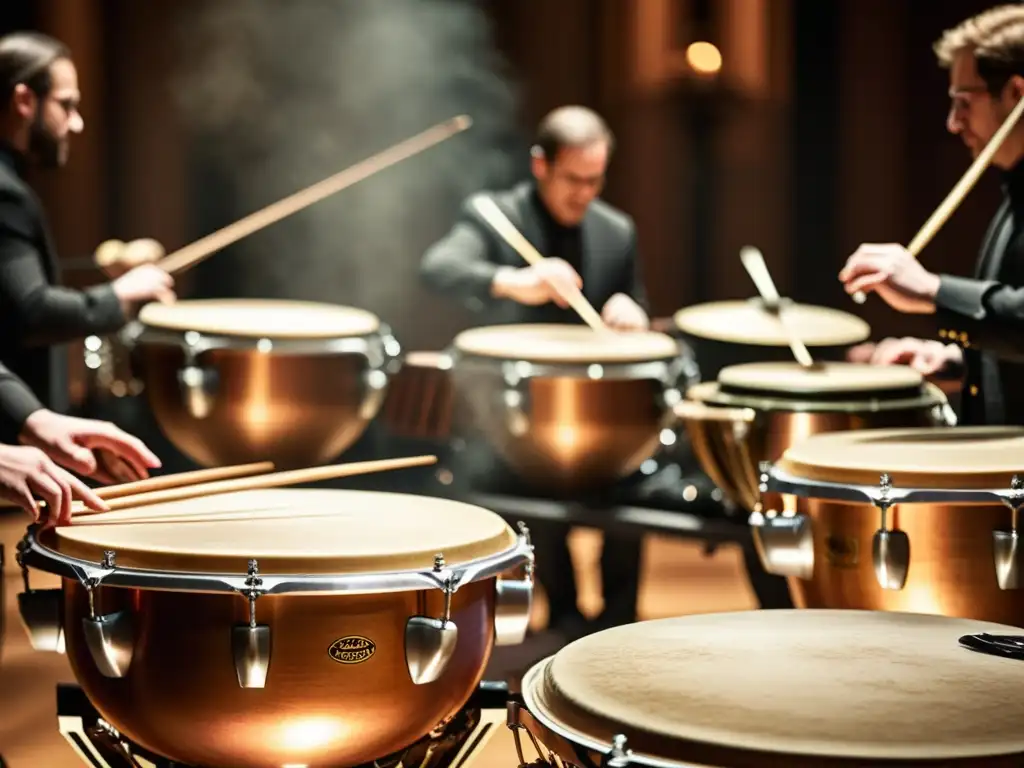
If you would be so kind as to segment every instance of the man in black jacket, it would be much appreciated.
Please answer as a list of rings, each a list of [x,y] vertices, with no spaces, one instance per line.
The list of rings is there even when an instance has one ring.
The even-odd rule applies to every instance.
[[[628,330],[646,329],[649,325],[640,271],[635,225],[630,217],[598,199],[613,144],[612,134],[600,116],[583,107],[562,107],[542,120],[532,151],[532,169],[535,180],[489,196],[537,251],[547,257],[539,266],[524,265],[522,258],[482,219],[469,198],[450,232],[426,252],[421,264],[421,277],[430,287],[461,302],[480,317],[480,325],[519,323],[582,323],[564,297],[579,289],[611,327]],[[568,526],[531,525],[538,563],[537,574],[549,597],[551,627],[574,637],[590,628],[578,609],[573,566],[567,543]],[[606,608],[594,628],[624,623],[635,620],[642,540],[629,537],[606,543],[601,557]],[[505,468],[476,447],[466,456],[480,465],[469,473],[481,476],[489,483],[509,482]]]
[[[29,385],[33,392],[52,410],[62,411],[67,409],[66,352],[56,345],[94,334],[106,334],[120,329],[142,304],[152,300],[173,301],[172,277],[150,263],[134,269],[109,283],[81,291],[59,287],[58,262],[39,200],[23,178],[29,164],[42,168],[61,168],[68,160],[70,135],[83,129],[77,73],[68,51],[61,43],[36,33],[13,33],[0,39],[0,329],[0,359]]]
[[[960,424],[1024,424],[1024,261],[1024,120],[1016,126],[995,155],[991,163],[1002,171],[1004,199],[987,232],[972,279],[930,272],[899,244],[862,245],[849,259],[840,276],[848,293],[875,292],[899,312],[935,314],[937,339],[886,339],[864,355],[871,363],[908,363],[925,374],[962,378],[963,394]],[[1024,93],[1024,5],[1009,5],[993,8],[946,32],[934,47],[940,64],[949,69],[951,106],[947,121],[947,130],[960,137],[975,157],[994,135]]]
[[[94,509],[103,510],[107,506],[85,485],[61,466],[102,482],[129,481],[146,477],[149,469],[160,467],[160,461],[142,442],[109,423],[57,414],[47,409],[20,379],[0,364],[0,496],[21,506],[37,519],[39,510],[32,497],[37,496],[46,501],[49,510],[57,510],[59,514],[47,516],[47,524],[68,523],[72,499],[81,499]],[[110,476],[107,469],[122,465],[128,474],[121,477]]]

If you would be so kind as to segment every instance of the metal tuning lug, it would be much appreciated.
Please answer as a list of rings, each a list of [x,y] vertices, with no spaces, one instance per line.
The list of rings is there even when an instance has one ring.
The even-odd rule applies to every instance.
[[[204,368],[194,365],[187,365],[178,371],[177,377],[184,406],[190,415],[197,419],[206,419],[212,411],[218,383],[218,376],[216,370]]]
[[[93,577],[87,580],[84,585],[87,592],[89,615],[82,620],[85,641],[100,674],[109,678],[122,678],[127,672],[132,660],[134,647],[134,628],[131,613],[125,610],[118,611],[111,614],[99,615],[96,610],[96,595],[101,579]],[[102,569],[112,571],[116,568],[114,551],[104,551]]]
[[[247,590],[242,593],[248,600],[249,620],[247,624],[236,625],[232,630],[232,649],[238,682],[241,688],[265,688],[271,656],[271,628],[267,625],[257,625],[255,611],[256,601],[263,593],[262,585],[263,581],[259,576],[258,562],[254,559],[249,559],[246,583]]]
[[[23,553],[29,546],[27,540],[23,539],[17,546],[16,559],[22,574],[24,591],[17,596],[19,615],[33,650],[39,652],[65,653],[65,639],[62,614],[63,592],[61,588],[42,590],[33,590],[30,585],[29,570],[23,559]]]
[[[408,670],[412,681],[418,685],[428,684],[436,681],[444,672],[455,650],[458,637],[458,628],[451,618],[451,600],[454,589],[451,574],[444,578],[444,605],[443,618],[439,619],[423,616],[413,616],[407,621],[405,633],[405,653]],[[445,561],[442,553],[435,556],[434,574],[441,574],[445,568]]]
[[[748,519],[757,552],[766,572],[772,575],[810,579],[814,568],[814,547],[812,521],[805,515],[785,508],[781,514],[775,510],[763,511],[759,502]]]
[[[632,753],[627,747],[627,739],[623,734],[618,734],[613,737],[611,750],[603,756],[600,764],[600,768],[628,768],[631,764],[631,759]]]
[[[494,614],[495,636],[495,644],[500,646],[520,644],[524,641],[531,617],[534,588],[534,560],[529,530],[523,522],[518,522],[520,537],[530,549],[530,557],[525,567],[525,579],[508,579],[500,577],[496,580],[496,593]]]
[[[908,535],[903,531],[887,528],[887,513],[892,504],[890,497],[891,489],[891,476],[884,473],[880,479],[880,493],[877,502],[881,516],[880,528],[874,534],[872,547],[873,563],[877,581],[883,589],[901,590],[905,585],[909,569],[910,557],[910,544]]]
[[[993,554],[998,586],[1003,590],[1020,589],[1021,560],[1024,560],[1024,550],[1021,545],[1018,528],[1019,513],[1024,503],[1024,482],[1015,474],[1011,480],[1011,487],[1009,496],[1005,503],[1011,508],[1011,530],[993,530]]]

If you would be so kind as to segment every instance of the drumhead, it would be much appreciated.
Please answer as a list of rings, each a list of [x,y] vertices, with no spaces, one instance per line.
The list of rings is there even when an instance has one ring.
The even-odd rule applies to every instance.
[[[717,379],[723,389],[741,390],[770,395],[849,395],[861,398],[872,393],[895,392],[901,390],[919,390],[924,380],[921,374],[908,366],[896,365],[873,365],[849,363],[821,363],[807,369],[795,361],[791,362],[768,362],[744,364],[722,368]]]
[[[668,335],[651,331],[633,332],[607,331],[595,331],[588,326],[555,324],[525,324],[480,327],[465,331],[457,335],[452,344],[461,353],[486,357],[544,363],[636,363],[676,357],[681,353],[677,342]]]
[[[376,332],[380,327],[380,320],[370,312],[356,308],[315,302],[260,299],[203,299],[178,301],[172,304],[151,303],[144,306],[139,314],[140,323],[148,327],[177,332],[194,331],[208,335],[279,339],[321,339],[360,336]]]
[[[777,462],[777,468],[786,473],[810,480],[856,485],[878,486],[881,474],[888,473],[894,486],[912,488],[1008,489],[1014,473],[1024,478],[1024,428],[1005,426],[989,427],[917,428],[848,431],[816,434],[792,445]]]
[[[443,553],[447,565],[454,566],[507,551],[515,545],[518,536],[502,518],[487,509],[446,499],[405,494],[328,489],[269,489],[217,495],[77,518],[72,525],[51,529],[40,535],[41,544],[66,556],[99,562],[105,549],[115,551],[117,566],[170,572],[245,573],[248,559],[257,558],[261,572],[295,574],[350,574],[432,569],[435,554]]]
[[[674,316],[674,321],[679,330],[696,337],[737,344],[778,347],[788,347],[788,334],[776,315],[765,310],[758,301],[732,300],[695,305],[678,311]],[[788,320],[797,331],[806,346],[847,346],[864,341],[870,334],[870,327],[865,321],[851,314],[830,308],[792,303],[786,309]]]
[[[1019,634],[1019,628],[933,615],[821,609],[756,611],[696,615],[626,625],[590,635],[569,645],[530,671],[522,684],[528,710],[543,723],[605,743],[621,732],[634,753],[674,760],[701,760],[700,748],[736,749],[814,758],[945,760],[1024,753],[1024,700],[1017,694],[1024,684],[1024,662],[982,654],[960,647],[957,639],[967,633]]]

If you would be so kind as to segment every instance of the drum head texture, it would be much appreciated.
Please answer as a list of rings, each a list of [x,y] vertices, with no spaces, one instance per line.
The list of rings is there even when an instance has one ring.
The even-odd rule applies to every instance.
[[[659,360],[680,356],[678,343],[668,335],[656,332],[596,331],[587,326],[551,324],[528,324],[481,327],[462,332],[454,339],[453,346],[464,354],[541,363],[633,363]]]
[[[1021,630],[1001,625],[932,615],[830,610],[773,610],[699,615],[637,623],[600,632],[570,644],[526,675],[524,693],[530,712],[544,721],[606,743],[616,734],[624,734],[632,751],[667,759],[682,759],[704,746],[819,758],[936,760],[1024,753],[1024,696],[1024,661],[986,655],[960,647],[958,638],[969,633],[1015,634]]]
[[[1014,473],[1024,478],[1024,427],[992,427],[921,428],[849,431],[817,434],[797,442],[784,453],[776,466],[783,472],[810,480],[856,485],[878,486],[881,474],[889,474],[894,487],[913,488],[1009,490]]]
[[[178,332],[194,331],[213,336],[232,336],[250,338],[288,339],[320,339],[359,336],[377,332],[380,326],[379,319],[371,313],[357,308],[313,302],[257,299],[204,299],[178,301],[172,304],[149,303],[139,312],[139,320],[144,326]]]
[[[721,387],[731,390],[740,390],[766,395],[826,395],[830,396],[845,395],[860,399],[878,393],[912,391],[916,394],[924,380],[921,374],[907,366],[895,365],[875,365],[833,362],[817,364],[808,369],[795,362],[767,362],[736,365],[721,369],[717,379]]]
[[[778,347],[787,347],[789,336],[776,314],[766,311],[758,301],[734,300],[700,304],[680,310],[674,317],[675,325],[683,332],[695,337],[736,344]],[[865,321],[851,314],[830,308],[793,303],[785,309],[787,320],[807,346],[847,346],[866,340],[870,334],[870,327]]]
[[[110,512],[96,518],[82,517],[69,526],[49,530],[39,537],[42,544],[63,554],[91,561],[102,561],[103,550],[114,550],[118,567],[213,573],[245,572],[248,559],[257,558],[261,573],[318,574],[378,573],[405,570],[431,570],[435,555],[442,552],[449,567],[506,551],[516,544],[516,534],[499,516],[486,509],[445,499],[404,494],[325,489],[268,489],[226,494]]]

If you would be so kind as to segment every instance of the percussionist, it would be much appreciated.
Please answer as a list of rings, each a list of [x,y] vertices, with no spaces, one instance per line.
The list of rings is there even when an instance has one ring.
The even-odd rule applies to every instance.
[[[542,323],[583,323],[564,297],[578,288],[612,328],[639,331],[649,326],[633,219],[599,199],[615,139],[602,117],[583,106],[565,106],[552,111],[540,123],[531,152],[532,180],[490,196],[510,220],[546,259],[540,265],[530,266],[490,228],[467,199],[449,233],[426,252],[421,265],[421,277],[429,287],[464,304],[479,317],[480,325]],[[574,571],[567,540],[568,525],[532,525],[539,575],[550,602],[551,628],[572,637],[593,629],[635,621],[642,539],[624,537],[605,544],[601,558],[605,599],[605,611],[593,624],[586,622],[578,608]],[[510,483],[508,472],[494,456],[475,447],[465,458],[480,461],[480,466],[468,471],[487,483]]]
[[[37,397],[53,411],[67,410],[66,352],[57,345],[93,334],[106,334],[120,329],[142,304],[152,300],[173,301],[172,277],[151,263],[127,271],[112,282],[82,291],[59,287],[58,262],[39,200],[22,177],[30,164],[43,169],[61,168],[68,160],[70,135],[83,131],[77,72],[67,48],[56,40],[37,33],[19,32],[0,38],[0,329],[0,359],[30,387]],[[163,253],[156,241],[140,241],[133,246],[136,251],[146,243]]]
[[[972,278],[932,273],[898,244],[864,244],[851,256],[839,276],[848,293],[875,292],[897,311],[935,315],[937,339],[886,339],[877,345],[856,350],[855,356],[876,364],[909,363],[924,374],[962,379],[962,395],[960,424],[1024,424],[1024,243],[1024,121],[1017,124],[991,161],[1002,173],[1003,201],[989,227]],[[947,118],[947,130],[960,137],[974,157],[983,149],[1024,94],[1024,6],[1017,4],[992,8],[945,32],[934,47],[940,65],[949,69],[951,108]]]

